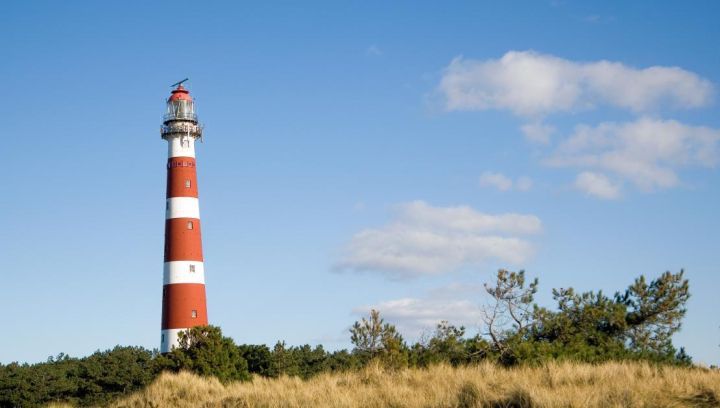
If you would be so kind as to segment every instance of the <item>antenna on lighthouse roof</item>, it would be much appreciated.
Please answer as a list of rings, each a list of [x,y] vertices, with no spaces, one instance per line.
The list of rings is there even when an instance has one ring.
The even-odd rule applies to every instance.
[[[171,85],[171,87],[179,86],[180,85],[185,82],[189,80],[189,78],[186,78],[182,80]]]

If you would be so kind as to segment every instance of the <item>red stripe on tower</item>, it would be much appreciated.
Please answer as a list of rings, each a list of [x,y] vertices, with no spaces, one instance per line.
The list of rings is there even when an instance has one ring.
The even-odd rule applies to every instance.
[[[180,82],[167,101],[167,110],[161,130],[161,135],[168,143],[165,240],[164,261],[164,277],[161,332],[161,352],[168,352],[178,344],[179,332],[195,326],[208,324],[198,198],[195,152],[195,141],[202,137],[202,127],[198,124],[194,102]]]

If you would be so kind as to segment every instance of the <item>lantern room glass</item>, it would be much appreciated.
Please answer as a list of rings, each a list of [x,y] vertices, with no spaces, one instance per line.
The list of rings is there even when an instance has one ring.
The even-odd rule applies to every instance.
[[[197,117],[195,112],[194,101],[188,100],[178,99],[174,100],[168,101],[167,106],[167,111],[165,116],[165,120],[196,120]]]

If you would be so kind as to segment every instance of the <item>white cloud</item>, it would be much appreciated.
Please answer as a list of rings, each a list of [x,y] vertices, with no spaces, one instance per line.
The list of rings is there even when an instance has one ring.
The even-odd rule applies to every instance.
[[[379,302],[371,306],[364,306],[353,309],[353,313],[362,316],[368,315],[370,309],[377,309],[386,322],[396,325],[400,333],[407,338],[416,338],[433,330],[439,322],[445,320],[457,326],[463,325],[469,328],[478,327],[482,321],[482,312],[478,305],[480,301],[480,292],[470,292],[461,290],[463,285],[455,284],[453,289],[458,289],[468,295],[472,295],[476,299],[463,299],[435,296],[434,292],[447,290],[451,288],[440,288],[421,298],[403,298]]]
[[[447,207],[432,207],[421,200],[398,206],[397,220],[385,226],[362,230],[352,237],[341,259],[336,265],[336,270],[368,271],[382,273],[392,278],[397,279],[445,273],[466,265],[478,264],[491,259],[496,259],[516,265],[525,262],[533,252],[533,244],[515,235],[538,234],[542,228],[541,221],[534,215],[510,214],[491,215],[480,213],[467,206]]]
[[[680,108],[693,108],[707,105],[711,100],[713,88],[711,83],[696,74],[677,67],[654,66],[643,69],[633,68],[618,62],[603,61],[589,62],[577,62],[549,55],[528,51],[509,51],[501,59],[478,60],[467,60],[460,57],[454,58],[445,70],[438,89],[445,96],[447,110],[471,110],[506,109],[522,116],[539,116],[555,112],[574,111],[591,108],[600,103],[639,112],[650,111],[662,105]]]
[[[679,182],[678,169],[689,166],[714,167],[720,158],[720,130],[697,126],[689,126],[673,120],[662,120],[646,118],[641,118],[635,121],[626,123],[606,122],[594,127],[585,125],[577,126],[573,135],[563,142],[545,163],[554,166],[598,170],[611,173],[621,180],[628,181],[643,191],[649,191],[676,186]],[[606,180],[605,187],[613,187],[606,176],[604,181],[596,173],[595,177],[586,175],[580,180],[576,181],[576,185],[588,193],[591,183],[598,187]],[[617,186],[604,190],[606,196],[617,190]]]
[[[480,185],[486,187],[493,187],[499,189],[497,190],[506,191],[512,189],[513,185],[513,181],[509,178],[501,173],[485,172],[480,176]]]
[[[487,293],[483,283],[466,283],[456,282],[450,284],[432,289],[428,293],[428,297],[436,299],[456,299],[459,297],[465,297],[470,296],[475,298],[482,294]]]
[[[604,199],[615,199],[620,197],[620,188],[609,180],[605,175],[592,172],[582,172],[577,177],[575,181],[575,187],[579,190],[591,195]]]
[[[548,144],[550,141],[550,137],[555,131],[555,127],[548,125],[540,123],[530,123],[521,126],[521,130],[525,136],[526,140],[536,143],[543,144]]]
[[[533,215],[509,214],[492,215],[481,213],[467,206],[443,207],[434,207],[422,201],[415,201],[399,206],[402,223],[423,227],[428,227],[439,230],[464,232],[476,234],[487,233],[532,234],[540,233],[542,227],[540,219]]]
[[[492,187],[502,191],[509,191],[514,189],[520,191],[528,191],[532,186],[532,181],[530,178],[523,176],[514,181],[510,178],[501,173],[491,172],[487,171],[480,175],[479,182],[480,186],[485,187]]]

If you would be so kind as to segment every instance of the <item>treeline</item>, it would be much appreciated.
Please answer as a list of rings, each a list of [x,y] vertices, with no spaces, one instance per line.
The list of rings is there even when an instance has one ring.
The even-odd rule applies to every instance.
[[[114,398],[139,389],[150,383],[160,372],[156,362],[158,355],[141,347],[118,347],[111,350],[95,353],[85,358],[74,358],[61,354],[55,358],[49,358],[47,362],[29,365],[14,363],[0,367],[0,407],[25,407],[36,406],[53,402],[66,402],[83,406],[102,405]]]
[[[352,325],[349,335],[354,349],[328,352],[321,346],[289,346],[280,341],[271,348],[265,345],[237,345],[214,326],[196,327],[181,334],[180,346],[165,355],[138,347],[118,347],[82,358],[72,358],[62,354],[43,363],[0,365],[0,407],[35,406],[53,402],[67,402],[81,406],[102,405],[119,396],[141,389],[164,371],[188,370],[206,376],[214,376],[224,382],[249,380],[253,374],[266,377],[297,376],[305,379],[321,373],[359,369],[372,362],[393,369],[408,367],[425,367],[435,364],[467,365],[483,361],[492,361],[502,365],[537,364],[549,360],[569,360],[587,362],[600,362],[612,360],[642,360],[665,364],[689,365],[692,361],[682,348],[678,352],[670,339],[680,328],[689,294],[689,285],[682,272],[675,274],[667,272],[649,283],[641,276],[624,291],[608,296],[600,292],[578,293],[572,289],[553,289],[553,296],[557,304],[553,310],[541,307],[534,302],[539,281],[526,282],[525,273],[500,270],[494,283],[485,285],[490,300],[483,308],[484,321],[479,334],[467,337],[464,327],[457,327],[447,322],[440,322],[434,332],[413,343],[406,342],[394,325],[383,320],[378,310]]]

